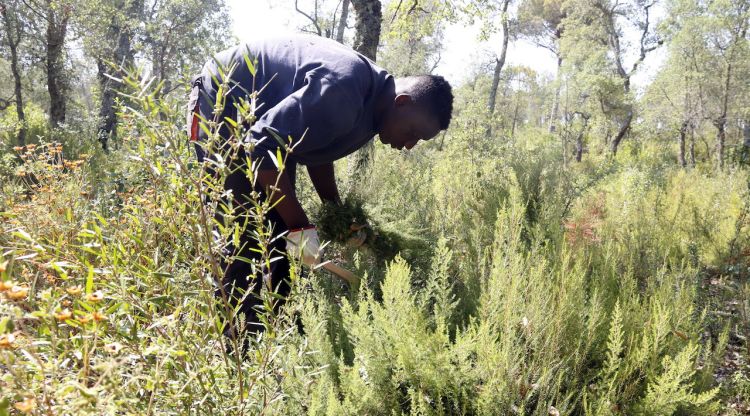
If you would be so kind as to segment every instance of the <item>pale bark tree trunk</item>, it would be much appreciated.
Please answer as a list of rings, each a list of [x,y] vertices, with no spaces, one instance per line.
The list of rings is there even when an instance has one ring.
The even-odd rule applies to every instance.
[[[356,15],[354,47],[355,50],[373,61],[376,61],[377,49],[379,44],[382,19],[382,8],[379,0],[350,0]],[[350,190],[358,185],[368,165],[373,158],[374,150],[373,141],[370,141],[355,153],[353,162],[348,171],[348,179]]]
[[[550,133],[555,133],[557,129],[557,125],[559,114],[559,103],[561,87],[560,77],[562,61],[562,57],[558,55],[556,75],[556,80],[555,93],[554,93],[552,109],[550,117],[549,130]]]
[[[512,121],[510,138],[514,137],[516,126],[517,126],[518,118],[519,107],[520,103],[519,104],[520,99],[519,97],[520,95],[518,91],[516,93],[516,98],[514,104],[513,118]]]
[[[492,120],[496,104],[497,89],[498,89],[501,73],[506,61],[509,33],[509,25],[507,15],[507,11],[510,1],[511,0],[503,0],[502,7],[502,29],[503,39],[500,54],[495,60],[495,68],[494,68],[492,84],[490,90],[488,100],[488,112],[489,118],[485,135],[488,139],[492,133]]]
[[[581,128],[576,137],[576,152],[575,159],[579,164],[582,160],[582,158],[584,147],[583,139],[588,128],[588,123],[591,116],[587,114],[579,113],[577,114],[581,117],[582,123]]]
[[[14,90],[17,118],[20,126],[17,137],[17,142],[19,146],[24,146],[26,139],[26,128],[21,78],[19,67],[18,50],[22,35],[21,23],[16,9],[14,12],[15,16],[11,17],[7,7],[5,4],[0,3],[0,13],[2,15],[7,37],[11,60],[11,70],[14,80]]]
[[[728,62],[724,78],[724,87],[719,116],[712,121],[717,130],[716,139],[716,151],[717,165],[719,169],[723,169],[724,165],[724,159],[726,135],[726,125],[729,103],[729,99],[732,75],[732,67],[731,56],[729,62]]]
[[[507,12],[510,0],[503,0],[502,7],[502,29],[503,39],[500,54],[495,60],[495,66],[493,74],[493,79],[488,99],[488,109],[490,116],[495,112],[497,89],[499,85],[500,76],[506,60],[509,37],[509,24],[507,16]]]
[[[725,142],[726,140],[726,119],[719,119],[714,121],[714,124],[717,129],[716,138],[716,157],[717,165],[719,169],[723,169],[724,165]]]
[[[98,77],[101,91],[99,118],[98,139],[103,149],[107,151],[110,140],[116,137],[116,130],[117,120],[115,104],[115,99],[119,90],[118,85],[106,75],[111,71],[115,71],[115,76],[122,76],[120,69],[133,63],[133,55],[131,46],[133,33],[128,21],[121,21],[117,16],[113,16],[108,29],[108,39],[116,39],[116,44],[111,56],[112,63],[118,67],[112,67],[102,58],[97,59]],[[134,19],[140,14],[142,6],[142,0],[133,0],[127,8],[126,20]]]
[[[47,22],[46,39],[46,60],[47,86],[50,99],[50,121],[51,127],[56,128],[63,124],[66,118],[66,103],[67,85],[64,68],[64,48],[71,8],[66,5],[61,7],[52,0],[47,0],[46,18]]]
[[[349,8],[350,0],[342,0],[342,8],[340,18],[337,29],[336,34],[336,41],[343,44],[344,42],[344,34],[348,17]]]
[[[356,16],[354,47],[356,51],[375,61],[380,38],[382,18],[382,7],[379,0],[351,0],[351,3],[354,8]]]
[[[679,163],[681,167],[685,168],[687,165],[685,154],[686,150],[686,141],[687,131],[690,124],[686,121],[682,123],[679,132],[679,151],[678,153]]]
[[[690,134],[690,138],[689,153],[691,166],[694,167],[696,166],[695,151],[695,131],[693,126],[691,126]]]

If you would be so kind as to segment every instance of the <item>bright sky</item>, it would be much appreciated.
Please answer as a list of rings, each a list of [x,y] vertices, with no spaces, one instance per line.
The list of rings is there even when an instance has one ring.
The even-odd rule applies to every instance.
[[[499,52],[502,37],[498,34],[483,43],[478,40],[479,27],[462,24],[454,24],[447,27],[444,38],[444,48],[441,61],[435,72],[443,76],[454,85],[462,83],[475,67],[482,64],[491,65],[494,55]],[[250,39],[268,34],[279,34],[293,32],[307,20],[294,11],[294,0],[287,0],[271,2],[270,0],[227,0],[233,19],[233,32],[239,40]],[[507,56],[507,63],[514,65],[524,65],[532,68],[539,72],[555,73],[556,59],[551,52],[524,41],[518,41],[510,44]],[[648,81],[664,59],[660,57],[648,57],[632,81],[634,85],[639,86]]]

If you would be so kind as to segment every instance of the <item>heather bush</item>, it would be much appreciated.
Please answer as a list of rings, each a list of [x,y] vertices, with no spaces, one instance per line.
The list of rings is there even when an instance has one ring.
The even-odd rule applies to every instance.
[[[706,272],[748,261],[748,171],[710,172],[637,162],[639,157],[566,165],[552,137],[528,128],[511,137],[488,137],[470,113],[460,114],[452,131],[404,155],[376,146],[374,160],[355,192],[377,225],[419,238],[426,246],[422,252],[385,259],[332,242],[328,256],[361,274],[365,283],[355,290],[325,272],[293,268],[291,296],[278,314],[270,306],[274,295],[265,289],[265,333],[250,340],[251,352],[242,360],[221,336],[226,320],[235,313],[215,297],[215,265],[222,247],[211,235],[213,211],[237,212],[218,201],[220,179],[209,180],[205,166],[197,163],[180,127],[179,99],[158,94],[146,83],[130,79],[132,107],[124,109],[121,148],[106,155],[58,156],[55,144],[28,150],[15,175],[2,178],[0,345],[0,413],[24,411],[57,414],[410,414],[414,415],[581,414],[713,414],[719,409],[720,388],[711,375],[722,358],[729,338],[724,321],[716,321],[702,285]],[[261,221],[236,217],[216,230],[228,239],[247,226],[269,235]],[[320,204],[303,179],[300,194],[309,210]],[[254,201],[255,219],[269,208],[267,201]],[[348,171],[345,161],[336,165],[338,174]],[[208,130],[215,131],[220,121],[208,120]]]

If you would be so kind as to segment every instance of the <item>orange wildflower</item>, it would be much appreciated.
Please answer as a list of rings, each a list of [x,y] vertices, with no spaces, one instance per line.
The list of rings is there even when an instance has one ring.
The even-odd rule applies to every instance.
[[[26,286],[15,285],[5,292],[5,296],[10,300],[19,300],[24,299],[28,296],[29,288],[30,287]]]
[[[11,281],[0,281],[0,292],[4,292],[9,290],[15,286],[15,283]]]
[[[9,349],[13,348],[13,342],[14,344],[16,338],[14,334],[10,333],[6,334],[4,334],[0,335],[0,349]]]
[[[97,311],[94,311],[91,316],[94,321],[97,322],[106,321],[107,319],[107,317],[103,314]]]
[[[70,310],[66,308],[56,314],[55,313],[55,318],[59,321],[65,321],[71,319],[73,315],[71,311]]]
[[[15,403],[14,406],[17,410],[23,413],[31,413],[36,407],[36,400],[32,397],[30,397],[20,402]]]
[[[81,286],[79,284],[78,286],[70,287],[66,289],[66,291],[69,295],[74,296],[80,295],[81,294],[83,290]]]
[[[23,146],[15,146],[14,145],[13,150],[18,152],[23,150]]]
[[[100,290],[99,290],[87,295],[86,300],[92,303],[96,303],[104,299],[104,295],[102,291]]]
[[[91,321],[91,317],[86,315],[78,315],[76,319],[82,324],[85,324]]]

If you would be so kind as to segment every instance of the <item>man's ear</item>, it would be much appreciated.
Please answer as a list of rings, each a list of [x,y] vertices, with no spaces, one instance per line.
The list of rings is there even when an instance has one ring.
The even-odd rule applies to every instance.
[[[407,94],[399,94],[395,97],[394,102],[395,106],[400,106],[407,105],[413,103],[413,100],[411,96]]]

